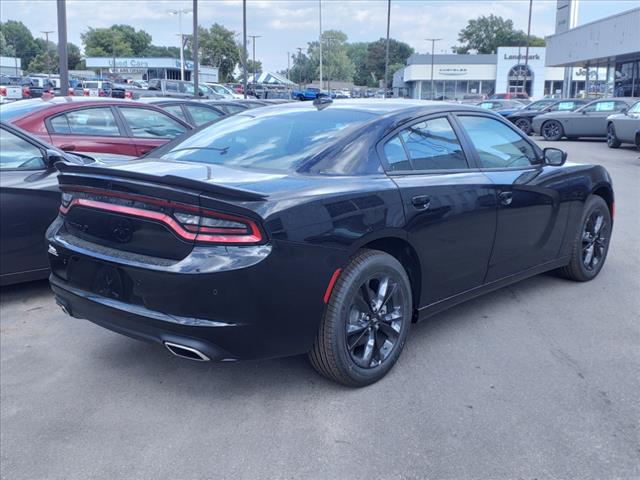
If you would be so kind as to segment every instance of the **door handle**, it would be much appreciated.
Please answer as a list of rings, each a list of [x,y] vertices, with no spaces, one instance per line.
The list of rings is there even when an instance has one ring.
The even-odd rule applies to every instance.
[[[414,207],[421,210],[425,210],[429,208],[431,199],[429,196],[425,195],[418,195],[420,196],[416,196],[412,197],[411,202]]]
[[[513,193],[510,191],[502,191],[504,192],[500,192],[498,196],[500,200],[500,202],[503,206],[507,206],[511,205],[513,198]]]
[[[74,151],[76,148],[77,147],[73,144],[61,144],[59,148],[64,151]]]

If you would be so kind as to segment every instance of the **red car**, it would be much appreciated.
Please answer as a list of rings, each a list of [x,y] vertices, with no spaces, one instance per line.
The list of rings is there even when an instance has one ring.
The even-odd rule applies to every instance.
[[[153,105],[126,100],[107,98],[73,97],[55,97],[42,99],[24,100],[4,105],[0,109],[0,119],[15,125],[66,151],[93,152],[140,156],[163,144],[193,128],[189,124]]]

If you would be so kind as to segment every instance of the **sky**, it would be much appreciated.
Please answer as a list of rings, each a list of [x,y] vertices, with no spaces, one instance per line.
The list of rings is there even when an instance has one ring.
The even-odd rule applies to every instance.
[[[406,42],[419,52],[427,51],[426,37],[443,38],[436,45],[436,53],[451,53],[451,47],[457,44],[458,32],[466,25],[468,20],[483,15],[495,14],[512,20],[516,28],[526,31],[529,1],[525,0],[391,0],[391,37]],[[247,0],[247,35],[260,35],[256,42],[256,58],[262,61],[264,69],[273,71],[287,69],[287,52],[293,52],[318,38],[318,0]],[[179,29],[177,16],[168,13],[173,9],[190,9],[193,0],[67,0],[67,17],[68,39],[82,48],[80,34],[89,28],[107,27],[116,23],[130,24],[137,29],[143,29],[152,35],[154,45],[180,45],[177,35]],[[387,0],[322,0],[322,30],[337,29],[347,34],[349,41],[373,41],[386,36]],[[22,21],[37,36],[43,36],[40,31],[57,30],[56,0],[0,0],[0,20],[5,21],[9,19]],[[206,27],[216,22],[236,32],[240,41],[242,32],[242,0],[199,0],[199,23]],[[640,0],[580,0],[578,22],[582,24],[640,6]],[[533,0],[531,34],[544,37],[554,32],[556,0]],[[192,16],[186,13],[183,17],[184,34],[192,32]],[[52,35],[57,42],[57,32]]]

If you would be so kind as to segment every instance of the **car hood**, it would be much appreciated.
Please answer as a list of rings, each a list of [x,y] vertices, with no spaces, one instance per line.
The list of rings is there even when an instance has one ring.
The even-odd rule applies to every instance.
[[[541,113],[537,111],[533,111],[527,110],[528,111],[520,110],[516,110],[508,115],[509,119],[510,118],[516,117],[521,118],[523,117],[532,118],[542,114]]]

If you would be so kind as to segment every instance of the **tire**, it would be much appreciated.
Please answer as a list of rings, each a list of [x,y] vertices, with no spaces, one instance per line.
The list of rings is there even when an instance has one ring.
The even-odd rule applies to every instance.
[[[561,139],[564,135],[564,131],[562,126],[559,121],[553,120],[549,120],[542,124],[541,129],[541,133],[545,140],[550,141],[557,141]]]
[[[621,144],[620,140],[617,138],[615,130],[613,123],[609,123],[607,127],[607,135],[606,139],[607,145],[610,148],[618,148],[622,145]]]
[[[412,310],[411,286],[405,268],[393,257],[383,252],[374,250],[362,250],[353,257],[349,264],[340,274],[331,294],[319,327],[318,335],[309,354],[310,361],[317,372],[329,379],[350,387],[362,387],[373,383],[383,378],[396,362],[404,346],[411,325]],[[376,299],[376,291],[380,294],[386,277],[387,289],[383,307],[376,311],[370,302],[365,300],[365,294],[369,299]]]
[[[527,118],[520,118],[515,121],[515,125],[524,133],[529,136],[532,132],[532,128],[531,121]]]
[[[589,281],[596,277],[604,265],[608,251],[612,230],[612,222],[609,207],[601,196],[591,195],[586,201],[579,229],[573,241],[570,263],[557,271],[560,275],[568,279],[582,282]],[[589,259],[589,248],[591,252],[591,259]],[[598,223],[601,218],[602,224]]]
[[[297,97],[299,101],[304,101],[305,99],[303,95],[300,95]]]

